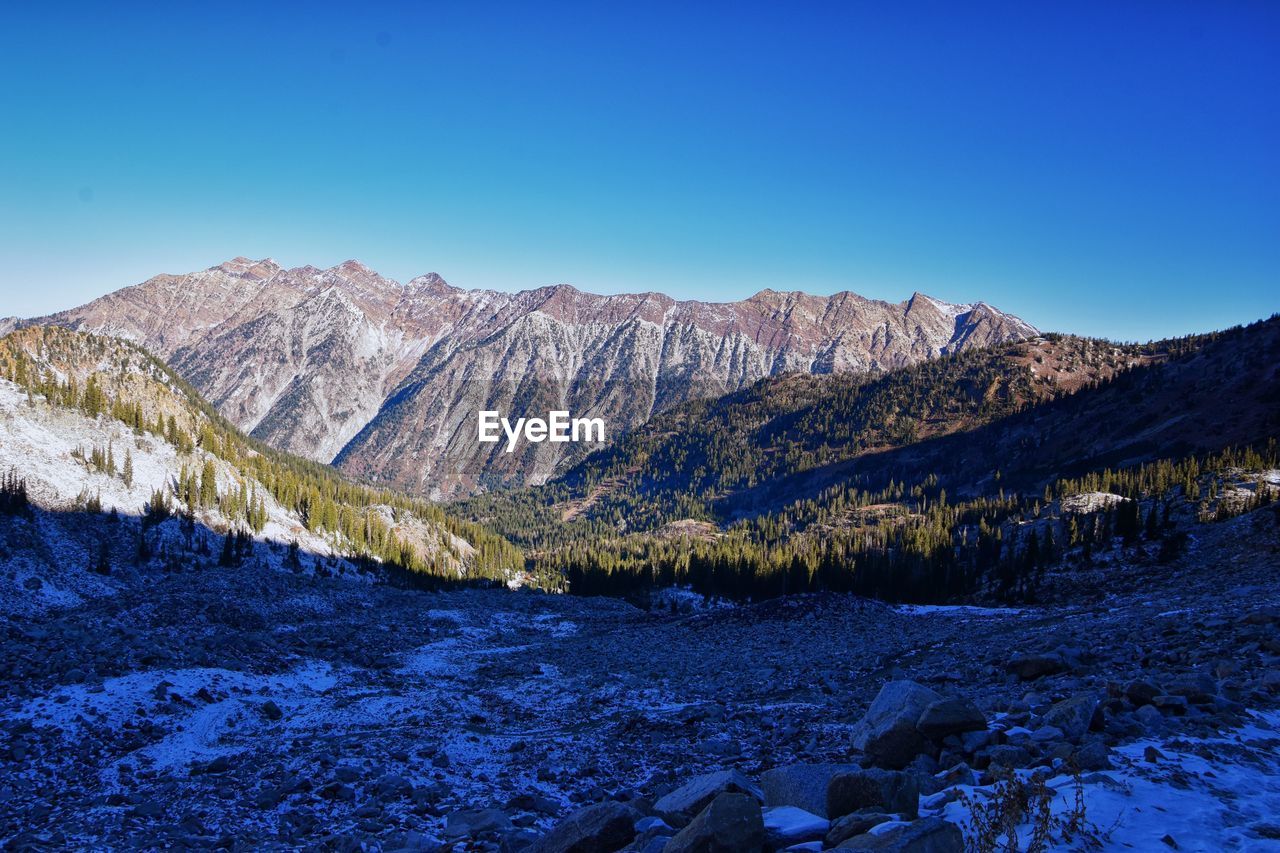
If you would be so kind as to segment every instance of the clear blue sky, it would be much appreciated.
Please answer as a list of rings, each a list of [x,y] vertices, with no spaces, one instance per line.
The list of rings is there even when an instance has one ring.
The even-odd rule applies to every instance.
[[[158,272],[188,272],[239,254],[326,266],[354,256],[398,280],[435,270],[458,286],[515,289],[565,281],[599,293],[652,288],[681,297],[734,300],[764,287],[829,292],[844,289],[898,301],[917,289],[955,302],[982,298],[1046,328],[1139,339],[1230,325],[1280,311],[1280,2],[1117,2],[1095,3],[789,3],[785,4],[529,3],[302,4],[268,10],[232,4],[8,4],[0,37],[0,315],[31,315],[73,305]]]

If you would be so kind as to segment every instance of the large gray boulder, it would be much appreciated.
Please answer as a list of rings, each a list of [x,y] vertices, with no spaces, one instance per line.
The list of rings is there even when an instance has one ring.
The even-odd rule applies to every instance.
[[[917,730],[926,737],[935,740],[940,740],[950,735],[982,730],[986,729],[987,723],[985,716],[979,708],[969,699],[961,697],[948,697],[933,702],[925,709],[917,721]]]
[[[835,849],[886,851],[890,853],[965,853],[964,835],[957,825],[941,819],[929,817],[879,833],[869,833],[853,837],[839,844]]]
[[[633,808],[620,802],[603,802],[577,810],[556,824],[551,831],[530,848],[533,853],[610,853],[629,844],[635,836],[635,823],[642,816]]]
[[[869,768],[839,774],[832,778],[827,791],[827,817],[834,819],[862,810],[871,810],[901,814],[913,820],[918,814],[919,784],[915,776],[908,772]]]
[[[891,768],[905,768],[918,754],[932,750],[929,740],[918,731],[916,725],[927,708],[942,697],[934,691],[910,680],[887,682],[881,689],[865,715],[855,728],[853,743],[878,765]]]
[[[797,764],[775,768],[766,772],[760,777],[765,806],[792,806],[822,817],[827,817],[827,790],[832,778],[840,773],[861,769],[858,764]]]
[[[764,849],[765,831],[760,803],[751,795],[739,793],[721,793],[716,796],[690,823],[665,845],[664,853],[758,853]]]
[[[654,806],[654,811],[673,827],[683,827],[721,793],[738,793],[750,796],[759,804],[763,799],[763,794],[754,783],[737,769],[710,773],[696,778],[658,800]]]
[[[1044,714],[1043,725],[1059,728],[1067,740],[1076,742],[1088,731],[1099,704],[1097,696],[1090,694],[1081,694],[1056,703]]]

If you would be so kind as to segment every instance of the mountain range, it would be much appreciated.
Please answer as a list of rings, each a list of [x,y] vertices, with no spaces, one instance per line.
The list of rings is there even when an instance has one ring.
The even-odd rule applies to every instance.
[[[324,270],[309,266],[287,269],[272,260],[235,259],[199,272],[158,276],[69,310],[36,319],[0,321],[0,332],[22,325],[53,325],[135,341],[162,359],[214,405],[233,425],[274,447],[336,466],[348,475],[438,499],[460,497],[496,488],[541,483],[579,461],[596,446],[560,443],[526,444],[513,453],[476,441],[476,413],[485,408],[513,418],[565,408],[575,416],[602,417],[612,439],[683,402],[733,392],[765,377],[794,373],[863,375],[884,372],[940,356],[1037,335],[1031,325],[984,303],[955,305],[917,293],[896,305],[844,292],[829,296],[767,290],[735,303],[680,301],[659,293],[597,295],[561,284],[514,293],[455,288],[433,273],[399,284],[352,260]]]

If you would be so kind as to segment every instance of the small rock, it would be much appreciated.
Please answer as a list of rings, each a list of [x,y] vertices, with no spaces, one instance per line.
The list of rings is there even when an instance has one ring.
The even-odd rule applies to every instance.
[[[164,813],[164,807],[159,801],[149,800],[135,805],[129,812],[129,816],[151,818],[158,817]]]

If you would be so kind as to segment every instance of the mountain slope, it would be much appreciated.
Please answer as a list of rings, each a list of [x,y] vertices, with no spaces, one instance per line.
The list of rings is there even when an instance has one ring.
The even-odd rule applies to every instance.
[[[750,599],[826,589],[900,600],[942,601],[962,597],[1031,601],[1043,594],[1046,570],[1064,568],[1076,584],[1099,560],[1141,564],[1175,561],[1208,525],[1267,506],[1280,494],[1280,320],[1280,316],[1247,327],[1138,347],[1053,337],[942,359],[862,381],[837,376],[776,378],[716,401],[691,403],[658,418],[541,489],[477,496],[456,509],[505,532],[529,551],[537,576],[581,594],[636,594],[677,584],[705,594]]]
[[[144,551],[182,562],[208,554],[211,536],[235,537],[238,551],[281,562],[288,547],[299,567],[303,561],[357,573],[382,563],[443,578],[513,577],[524,565],[519,553],[490,533],[446,517],[439,508],[390,493],[354,485],[315,463],[289,457],[243,437],[160,362],[132,343],[55,328],[31,327],[0,339],[0,473],[22,486],[23,503],[39,511],[32,522],[43,529],[31,537],[32,551],[48,551],[47,560],[97,566],[95,554],[69,560],[56,556],[84,525],[69,519],[108,514],[116,521],[117,540],[125,529],[142,538],[133,551],[143,565],[151,559]],[[118,541],[106,547],[105,567],[121,557]]]
[[[735,304],[679,301],[658,293],[600,296],[562,285],[512,294],[454,289],[433,273],[400,285],[351,260],[327,270],[239,258],[198,273],[159,277],[38,321],[135,340],[163,357],[237,426],[279,448],[320,461],[333,461],[350,474],[434,496],[455,496],[499,486],[542,482],[595,448],[582,445],[542,443],[512,452],[475,441],[477,410],[494,409],[513,419],[562,407],[577,416],[605,418],[612,438],[681,402],[735,390],[763,377],[788,373],[862,373],[888,370],[942,355],[1036,334],[1031,326],[984,304],[952,305],[918,294],[900,305],[868,300],[849,292],[827,297],[767,290]]]
[[[780,512],[797,501],[819,500],[826,491],[854,489],[872,493],[926,483],[953,496],[978,497],[1015,489],[1036,495],[1051,481],[1102,469],[1265,442],[1280,433],[1280,317],[1226,332],[1135,347],[1058,335],[962,353],[878,376],[789,376],[770,379],[720,399],[688,403],[660,416],[540,489],[477,497],[463,511],[492,523],[535,550],[622,533],[663,532],[692,519],[725,527],[740,519]]]

